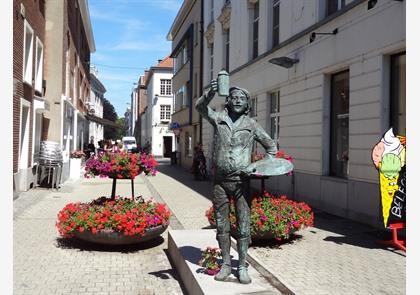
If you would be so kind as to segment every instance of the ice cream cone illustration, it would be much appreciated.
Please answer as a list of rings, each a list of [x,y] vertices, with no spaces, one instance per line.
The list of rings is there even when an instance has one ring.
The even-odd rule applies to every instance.
[[[372,149],[372,159],[376,168],[378,169],[379,174],[381,198],[382,211],[384,227],[387,227],[388,220],[391,207],[395,194],[398,190],[398,180],[401,169],[405,164],[405,147],[401,144],[400,137],[395,136],[391,127],[385,134],[379,143]],[[405,143],[405,136],[404,141]]]

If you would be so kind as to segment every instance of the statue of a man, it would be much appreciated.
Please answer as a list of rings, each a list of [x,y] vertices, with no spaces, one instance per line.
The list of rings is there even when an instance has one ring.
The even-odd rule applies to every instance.
[[[240,283],[247,284],[251,283],[251,279],[248,273],[246,265],[246,259],[250,238],[250,202],[248,194],[250,172],[247,168],[251,163],[251,156],[253,145],[255,140],[265,147],[268,154],[274,156],[277,151],[276,144],[259,124],[247,115],[250,110],[250,95],[247,90],[237,87],[231,87],[226,98],[225,109],[219,112],[212,110],[208,105],[213,98],[217,90],[217,80],[212,80],[209,89],[197,100],[196,107],[197,111],[213,125],[214,129],[215,171],[214,180],[213,203],[215,211],[217,230],[217,239],[222,253],[223,263],[220,272],[215,276],[215,280],[222,281],[226,280],[231,273],[230,240],[229,197],[232,197],[235,203],[238,232],[239,236],[237,242],[239,259],[238,276]]]

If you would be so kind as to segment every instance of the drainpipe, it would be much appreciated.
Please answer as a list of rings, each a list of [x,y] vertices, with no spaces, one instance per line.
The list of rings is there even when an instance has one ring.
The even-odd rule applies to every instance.
[[[203,43],[204,37],[204,0],[201,0],[201,7],[200,28],[200,75],[199,94],[200,98],[202,96],[203,82],[203,58],[204,60],[203,52],[204,48]],[[203,120],[201,113],[199,116],[199,143],[202,144],[202,140]]]

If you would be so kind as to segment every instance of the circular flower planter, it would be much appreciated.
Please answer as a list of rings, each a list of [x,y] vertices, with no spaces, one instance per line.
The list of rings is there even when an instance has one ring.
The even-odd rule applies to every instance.
[[[305,202],[297,202],[290,200],[285,196],[276,196],[266,192],[262,195],[254,194],[251,206],[250,221],[251,240],[267,240],[271,239],[282,240],[287,240],[295,233],[299,230],[309,226],[313,226],[313,222],[314,216],[311,208]],[[230,212],[229,217],[231,225],[231,233],[233,237],[237,237],[235,205],[231,199],[230,204]],[[216,226],[214,207],[212,205],[206,212],[206,216],[211,226]]]
[[[99,231],[95,234],[89,231],[79,232],[75,232],[74,235],[78,239],[86,241],[100,244],[113,245],[127,245],[131,244],[140,243],[151,240],[157,237],[163,233],[167,229],[168,225],[160,225],[155,227],[147,229],[143,235],[136,234],[131,236],[125,235],[121,232],[109,231],[103,230]]]

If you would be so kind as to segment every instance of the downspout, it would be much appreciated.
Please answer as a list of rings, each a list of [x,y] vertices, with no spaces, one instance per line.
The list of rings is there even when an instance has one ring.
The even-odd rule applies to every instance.
[[[190,64],[189,73],[190,81],[188,89],[189,97],[189,124],[191,127],[192,123],[192,108],[193,108],[192,104],[193,88],[192,89],[193,83],[193,66],[194,60],[193,45],[194,39],[193,41],[194,35],[194,24],[191,24],[188,30],[189,39],[188,44],[188,49],[190,53]]]
[[[203,43],[204,37],[203,39],[204,33],[204,0],[201,0],[201,9],[200,28],[200,74],[199,93],[199,97],[203,96],[202,95],[203,83],[203,58],[204,60],[203,52],[204,48]],[[202,135],[203,125],[202,116],[200,113],[199,118],[199,143],[202,144]]]

